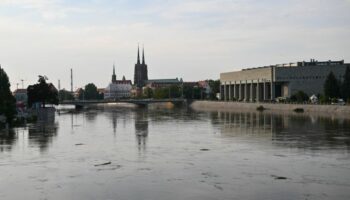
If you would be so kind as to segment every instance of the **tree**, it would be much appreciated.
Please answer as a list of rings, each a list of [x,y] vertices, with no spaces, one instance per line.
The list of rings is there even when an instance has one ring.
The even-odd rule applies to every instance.
[[[93,100],[100,99],[100,94],[98,92],[97,87],[92,83],[90,83],[85,86],[84,95],[85,100]]]
[[[168,98],[169,94],[169,90],[166,88],[156,88],[154,89],[154,93],[153,97],[156,99],[161,99]]]
[[[342,96],[344,99],[349,101],[350,99],[350,67],[348,66],[347,66],[344,77],[344,81],[343,81],[341,89],[342,95]]]
[[[172,86],[167,87],[169,91],[170,95],[169,99],[170,98],[177,98],[181,97],[181,88],[179,86],[175,85],[170,85]]]
[[[11,92],[10,88],[10,84],[9,79],[5,71],[0,67],[0,115],[4,115],[5,116],[8,123],[11,124],[15,116],[16,112],[16,101]]]
[[[217,99],[216,96],[217,93],[220,93],[220,80],[209,80],[209,84],[211,91],[210,98],[213,99]]]
[[[84,100],[85,98],[85,93],[84,89],[80,88],[79,88],[76,93],[77,93],[77,98],[80,100]]]
[[[28,99],[28,105],[31,106],[35,103],[41,103],[42,107],[45,108],[46,103],[50,104],[53,104],[58,105],[59,100],[58,97],[58,92],[54,85],[50,83],[46,83],[46,80],[48,80],[46,76],[40,76],[39,74],[39,78],[38,83],[33,85],[29,85],[27,89]]]
[[[144,94],[145,98],[153,98],[153,91],[150,87],[146,87],[144,90]]]
[[[290,98],[291,100],[292,101],[300,103],[307,101],[308,101],[309,97],[308,96],[305,92],[301,91],[298,91],[298,92],[290,96],[292,97]]]
[[[332,98],[336,98],[340,97],[340,86],[339,81],[338,81],[333,73],[334,72],[330,72],[326,79],[324,86],[324,94],[327,100],[328,99]]]
[[[62,90],[61,90],[58,92],[59,100],[60,101],[70,100],[74,100],[74,97],[72,93],[71,92],[64,89]]]

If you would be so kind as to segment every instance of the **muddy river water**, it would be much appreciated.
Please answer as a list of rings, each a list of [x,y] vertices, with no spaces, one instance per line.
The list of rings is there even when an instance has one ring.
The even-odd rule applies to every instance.
[[[287,199],[350,199],[350,120],[293,114],[293,115],[279,113],[273,114],[254,112],[193,111],[187,108],[176,108],[160,107],[138,108],[109,105],[88,109],[78,112],[69,112],[63,111],[53,119],[6,131],[0,131],[0,199],[8,200],[27,199],[44,199],[105,200],[109,199],[128,200],[181,200],[270,199],[274,200]]]

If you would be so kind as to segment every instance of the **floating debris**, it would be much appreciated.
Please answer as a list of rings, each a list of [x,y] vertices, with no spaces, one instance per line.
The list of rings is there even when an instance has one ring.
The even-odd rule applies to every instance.
[[[107,162],[105,163],[93,165],[95,166],[99,166],[110,165],[111,163],[112,162]]]
[[[302,108],[295,108],[293,111],[297,113],[303,113],[304,111],[304,109]]]
[[[271,175],[271,177],[272,177],[276,180],[286,180],[289,178],[281,176]]]
[[[78,144],[74,144],[77,146],[86,145],[82,143],[76,143]]]
[[[211,149],[202,148],[204,149],[200,149],[200,151],[209,151]]]
[[[259,111],[263,111],[267,109],[261,105],[257,107],[256,110]]]

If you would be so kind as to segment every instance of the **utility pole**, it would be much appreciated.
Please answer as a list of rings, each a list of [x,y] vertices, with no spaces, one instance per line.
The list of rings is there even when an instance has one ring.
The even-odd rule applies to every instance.
[[[58,79],[58,91],[62,90],[61,89],[60,84],[60,79]]]
[[[22,89],[24,89],[24,81],[25,80],[21,79],[22,85]]]

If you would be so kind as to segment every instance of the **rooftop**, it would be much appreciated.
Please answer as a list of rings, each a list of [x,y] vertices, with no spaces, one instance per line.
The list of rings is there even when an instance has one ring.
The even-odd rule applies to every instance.
[[[309,66],[313,66],[338,65],[342,65],[344,64],[344,60],[338,61],[330,61],[332,60],[324,61],[319,61],[311,58],[309,62],[303,61],[299,62],[289,63],[278,64],[267,66],[258,67],[248,68],[242,69],[242,71],[257,69],[263,68],[278,67],[292,67]]]
[[[180,83],[181,81],[180,82],[178,78],[174,78],[176,79],[151,79],[146,81],[146,83]]]

